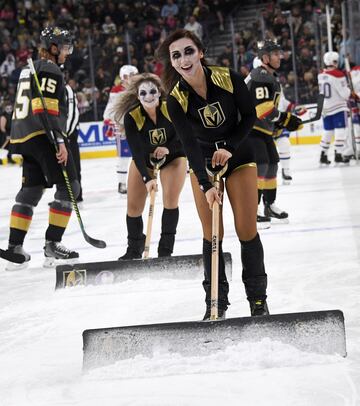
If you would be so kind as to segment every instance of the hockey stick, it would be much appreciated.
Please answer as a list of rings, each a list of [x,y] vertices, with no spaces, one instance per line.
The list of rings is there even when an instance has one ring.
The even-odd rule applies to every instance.
[[[149,213],[148,216],[147,228],[145,244],[144,255],[144,259],[148,259],[149,257],[150,246],[151,238],[152,227],[154,211],[155,204],[156,190],[151,190],[150,195]],[[154,178],[157,182],[158,173],[161,167],[165,161],[166,160],[166,156],[165,155],[162,159],[158,160],[152,157],[150,157],[150,161],[153,166],[154,170],[153,172],[154,176]]]
[[[357,164],[359,159],[357,151],[356,140],[354,127],[353,120],[353,115],[351,105],[350,106],[350,111],[351,131],[352,145],[356,162]],[[345,57],[344,62],[345,60],[345,69],[347,78],[352,95],[355,93],[351,75],[350,63],[348,57]],[[359,104],[357,100],[356,99],[354,100],[358,108],[359,108]]]
[[[77,203],[74,196],[71,186],[69,178],[65,165],[61,162],[61,168],[67,189],[75,212],[84,238],[88,243],[97,248],[105,248],[106,246],[105,241],[95,239],[91,237],[86,233]],[[38,77],[31,57],[27,61],[29,65],[31,73],[35,80],[36,85],[41,101],[42,106],[46,114],[40,116],[47,136],[52,144],[54,145],[56,153],[60,152],[57,144],[56,137],[50,127],[47,116],[48,112],[43,95]]]
[[[211,269],[211,305],[210,320],[218,320],[218,309],[219,269],[219,233],[220,211],[220,207],[218,202],[214,200],[212,210],[212,246]],[[220,181],[221,175],[226,172],[228,165],[227,164],[223,167],[209,168],[209,164],[206,165],[206,170],[208,174],[212,179],[213,185],[219,193]]]
[[[322,112],[323,108],[324,100],[325,96],[323,94],[319,94],[317,100],[317,108],[315,116],[309,119],[305,120],[302,121],[302,124],[305,124],[313,122],[319,120],[321,117]]]

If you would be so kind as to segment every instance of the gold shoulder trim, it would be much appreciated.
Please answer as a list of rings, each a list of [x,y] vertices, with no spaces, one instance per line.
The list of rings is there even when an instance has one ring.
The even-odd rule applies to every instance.
[[[171,119],[169,115],[167,107],[167,103],[166,101],[162,101],[161,104],[160,109],[162,113],[167,119],[167,120],[171,122]]]
[[[140,105],[128,113],[133,117],[139,132],[143,127],[145,122],[145,118],[142,114]]]
[[[189,92],[187,91],[181,91],[179,88],[179,82],[178,82],[173,89],[170,94],[178,101],[182,108],[185,114],[187,112],[188,106],[188,100]]]
[[[212,66],[213,67],[209,67],[209,68],[211,72],[211,79],[214,84],[219,87],[229,92],[229,93],[233,93],[234,90],[230,75],[230,71],[229,68],[224,67]]]

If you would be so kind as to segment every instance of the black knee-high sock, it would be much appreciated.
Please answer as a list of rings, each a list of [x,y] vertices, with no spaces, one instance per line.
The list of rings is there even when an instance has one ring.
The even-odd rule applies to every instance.
[[[242,274],[242,278],[245,288],[248,300],[261,299],[266,299],[267,277],[265,272],[263,247],[258,233],[251,241],[240,241],[241,245],[241,256],[243,268]]]
[[[128,247],[132,250],[141,255],[143,254],[145,243],[145,236],[143,233],[143,221],[142,216],[135,217],[131,217],[127,215],[126,219],[128,234]]]
[[[162,216],[162,226],[161,235],[158,248],[158,252],[159,256],[168,256],[172,254],[174,245],[176,232],[179,216],[179,208],[171,209],[164,208]]]
[[[226,275],[225,270],[225,263],[222,248],[222,241],[220,241],[219,246],[219,283],[218,300],[219,308],[226,310],[229,304],[228,298],[229,286]],[[212,244],[210,241],[203,239],[203,254],[204,276],[203,286],[206,294],[205,300],[208,307],[211,305],[211,270]]]

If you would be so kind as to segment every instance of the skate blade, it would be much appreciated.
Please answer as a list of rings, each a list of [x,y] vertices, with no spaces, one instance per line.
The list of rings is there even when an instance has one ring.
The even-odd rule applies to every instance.
[[[285,185],[290,185],[291,183],[291,181],[289,180],[283,180],[282,184]]]
[[[279,219],[280,218],[271,217],[272,220],[272,224],[289,224],[289,218]]]
[[[5,271],[10,271],[10,272],[23,270],[24,269],[28,268],[29,262],[30,261],[26,261],[20,264],[15,263],[11,262],[8,262],[5,268]]]
[[[262,223],[257,223],[257,228],[258,230],[262,230],[271,228],[271,222],[260,222]]]
[[[43,268],[54,268],[59,265],[71,265],[75,264],[79,262],[79,258],[63,259],[59,259],[52,257],[45,257],[44,263],[43,264]]]

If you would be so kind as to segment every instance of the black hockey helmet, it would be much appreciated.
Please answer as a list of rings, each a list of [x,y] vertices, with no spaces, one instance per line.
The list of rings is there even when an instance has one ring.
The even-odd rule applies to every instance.
[[[267,39],[266,40],[260,41],[257,42],[257,56],[261,59],[263,55],[268,54],[269,54],[274,51],[281,51],[281,48],[279,44],[278,44],[274,41]]]
[[[47,50],[49,50],[52,45],[56,45],[60,49],[64,45],[69,45],[69,53],[71,54],[73,49],[72,40],[72,35],[68,30],[57,27],[48,26],[42,31],[40,36],[41,46]]]

